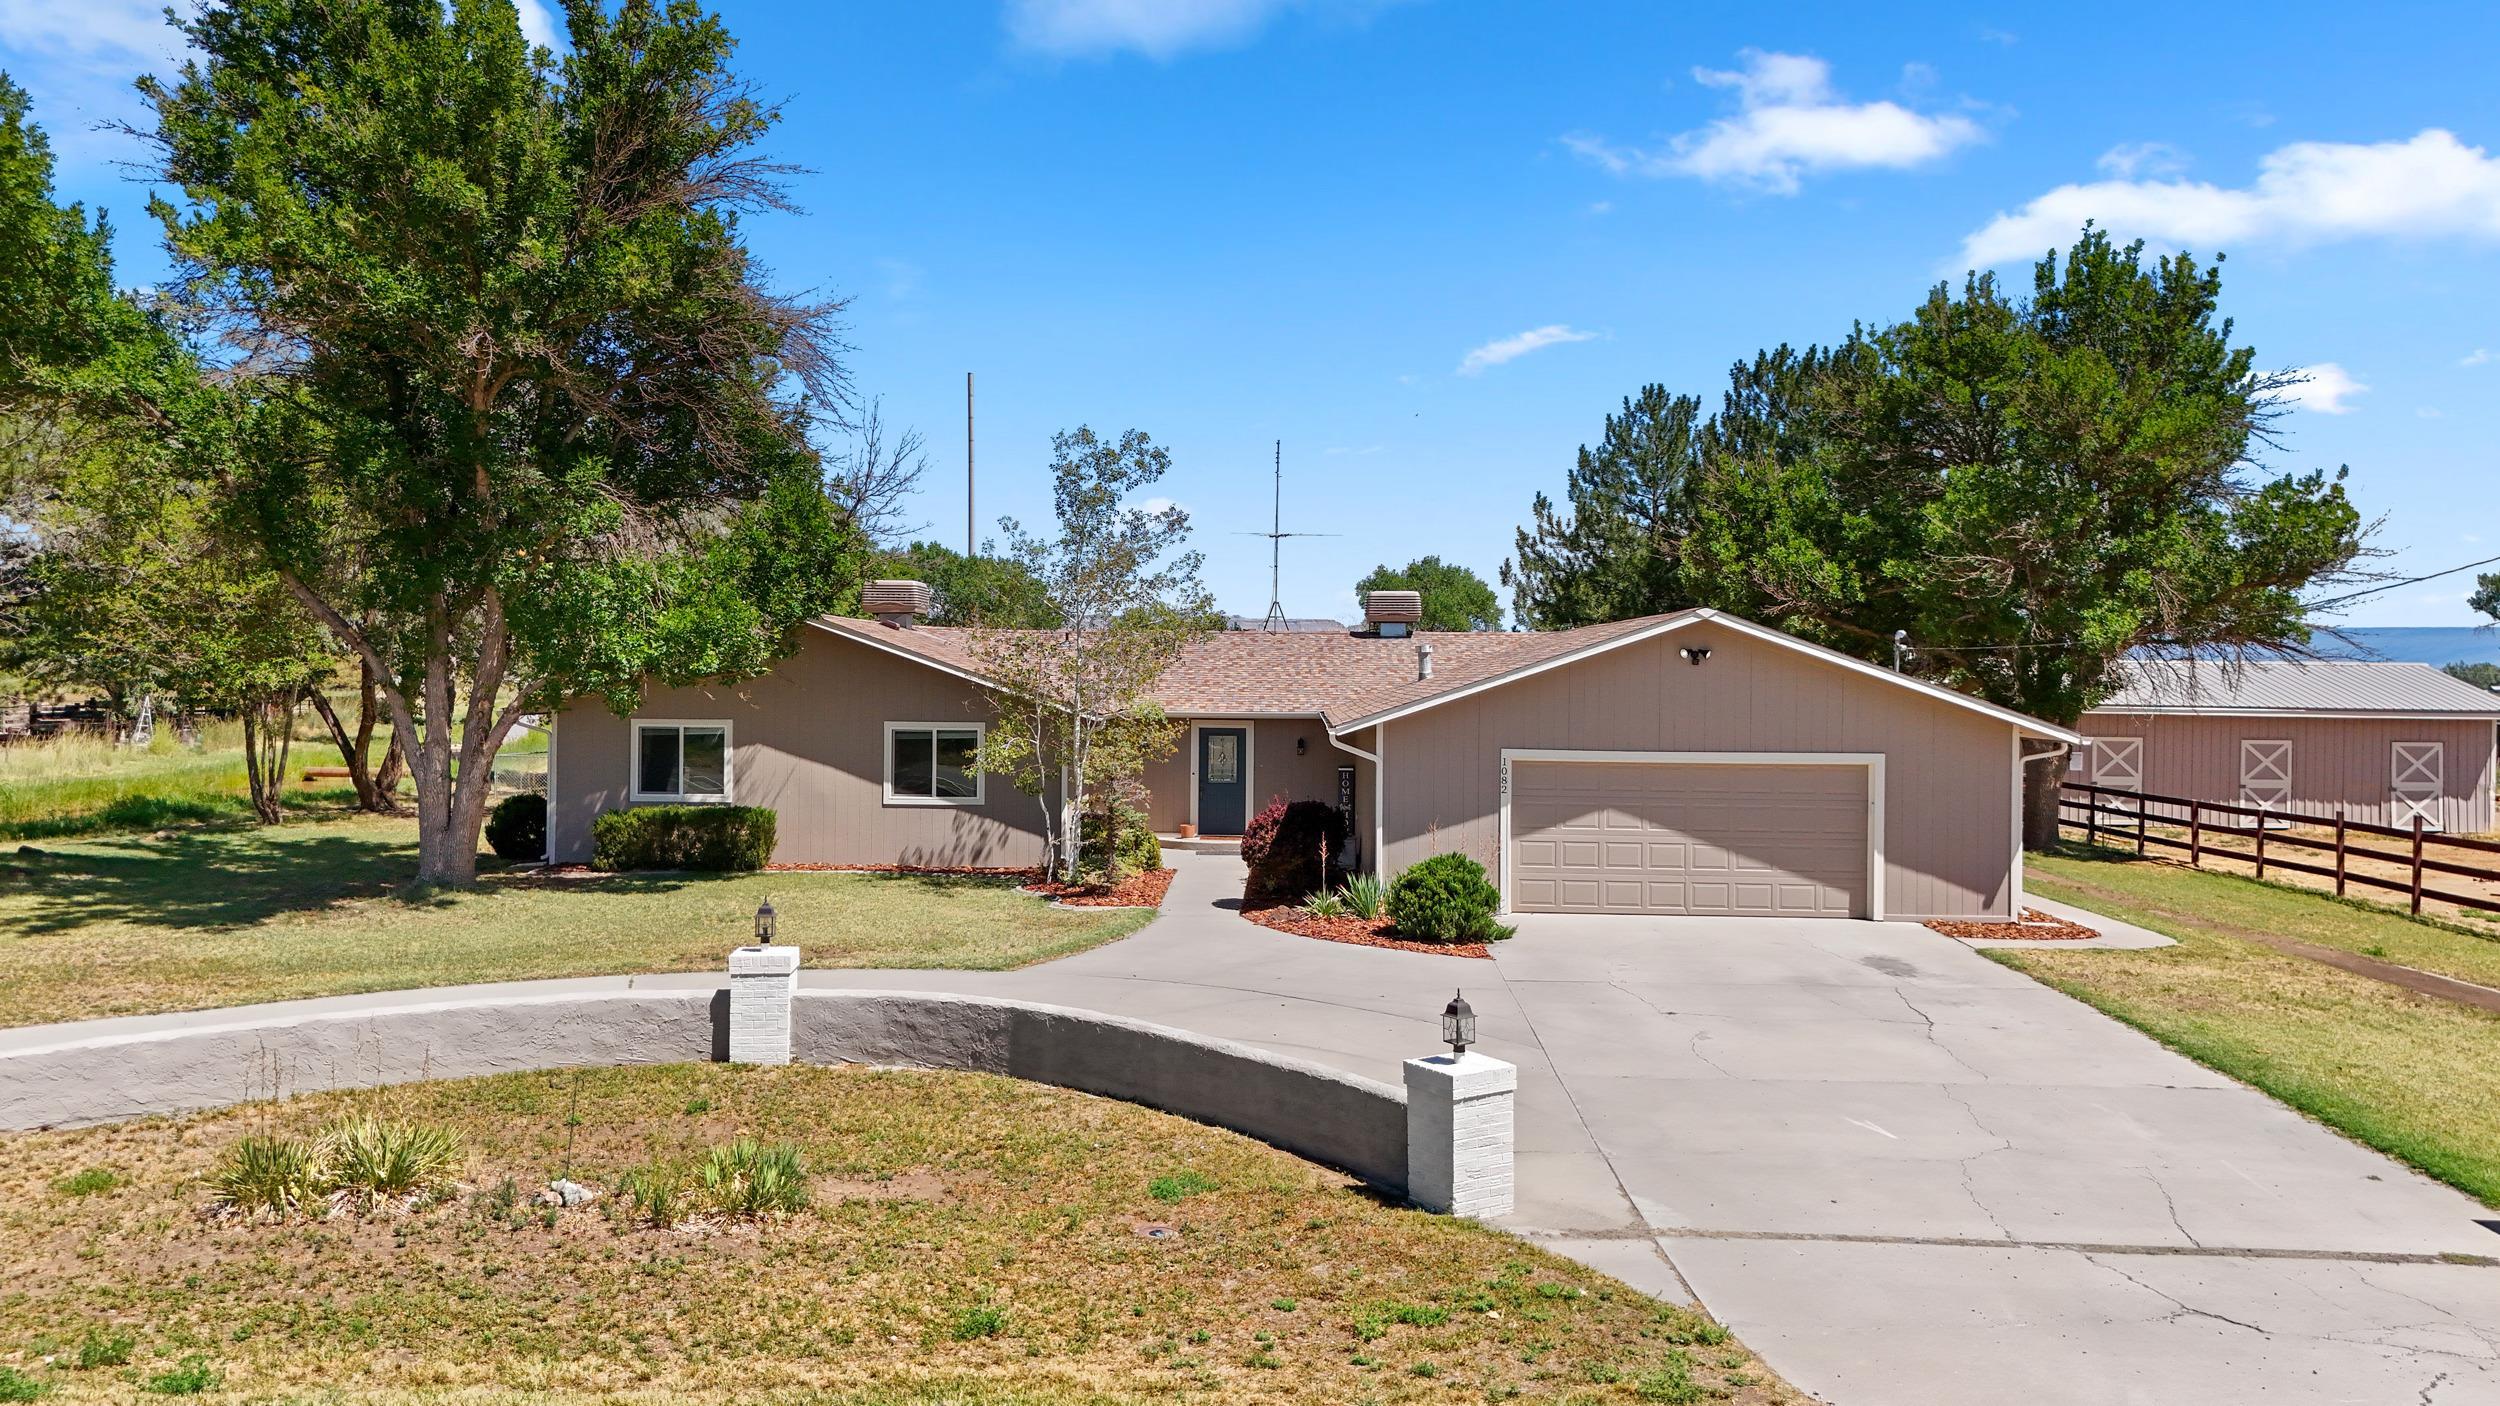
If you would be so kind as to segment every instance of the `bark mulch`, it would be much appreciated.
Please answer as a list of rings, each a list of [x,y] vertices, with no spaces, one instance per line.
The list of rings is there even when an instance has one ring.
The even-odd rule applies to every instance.
[[[1389,918],[1368,920],[1357,917],[1331,918],[1318,917],[1293,906],[1279,905],[1243,909],[1245,919],[1274,930],[1327,941],[1430,954],[1489,959],[1492,955],[1487,944],[1419,941],[1396,936]]]
[[[766,872],[856,872],[927,876],[1016,877],[1029,879],[1038,876],[1040,870],[1029,867],[934,866],[878,864],[776,863],[766,866]]]
[[[1024,892],[1048,896],[1063,905],[1081,907],[1120,907],[1159,908],[1175,875],[1175,870],[1166,868],[1138,873],[1112,887],[1096,884],[1056,884],[1036,882],[1022,886]]]
[[[2098,931],[2035,909],[2025,909],[2019,922],[1994,922],[1931,920],[1923,925],[1948,936],[1971,940],[2081,941],[2098,938]]]

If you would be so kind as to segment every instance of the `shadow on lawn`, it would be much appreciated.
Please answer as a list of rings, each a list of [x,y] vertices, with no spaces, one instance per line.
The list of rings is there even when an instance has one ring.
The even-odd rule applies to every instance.
[[[0,848],[0,900],[25,894],[38,900],[29,912],[0,915],[0,935],[39,936],[117,924],[193,930],[248,926],[282,916],[316,914],[351,903],[390,903],[412,910],[449,906],[458,896],[413,885],[415,846],[398,836],[262,830],[246,827],[204,827],[161,838],[140,836],[83,842],[57,850],[31,846]],[[581,885],[585,895],[630,896],[701,881],[696,875],[622,876]],[[481,857],[485,889],[511,882],[491,873],[495,861]]]

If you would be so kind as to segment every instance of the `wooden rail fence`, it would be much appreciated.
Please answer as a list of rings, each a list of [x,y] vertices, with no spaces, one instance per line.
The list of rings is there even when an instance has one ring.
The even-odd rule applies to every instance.
[[[2349,820],[2340,809],[2332,819],[2293,815],[2270,809],[2077,783],[2061,783],[2060,826],[2083,830],[2086,843],[2096,846],[2112,840],[2143,858],[2151,847],[2185,851],[2188,864],[2201,869],[2209,856],[2253,863],[2256,878],[2274,867],[2332,880],[2338,897],[2355,884],[2407,894],[2412,914],[2420,914],[2425,898],[2485,912],[2500,912],[2500,899],[2426,888],[2426,875],[2443,874],[2500,884],[2500,861],[2465,862],[2433,855],[2446,851],[2500,857],[2500,843],[2445,835],[2426,828],[2418,814],[2409,829]],[[2209,830],[2252,835],[2254,854],[2210,847],[2205,842]],[[2356,857],[2405,867],[2407,878],[2395,879],[2349,867]],[[2268,822],[2332,826],[2332,840],[2268,827]],[[2269,842],[2331,857],[2331,863],[2318,863],[2269,853]],[[2397,853],[2353,843],[2356,836],[2403,841],[2407,850]],[[2152,832],[2154,823],[2185,828],[2186,839]],[[2151,807],[2168,807],[2169,814],[2157,813]],[[2081,810],[2080,821],[2068,813]]]

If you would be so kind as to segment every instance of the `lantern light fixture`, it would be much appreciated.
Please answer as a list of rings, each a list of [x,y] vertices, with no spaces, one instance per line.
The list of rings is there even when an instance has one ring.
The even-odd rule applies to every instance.
[[[1441,1017],[1443,1041],[1450,1045],[1455,1054],[1463,1056],[1476,1040],[1477,1019],[1472,1007],[1464,1000],[1463,991],[1454,991],[1453,999],[1444,1010]]]
[[[777,934],[777,914],[770,900],[766,899],[756,911],[754,922],[756,946],[772,946]]]

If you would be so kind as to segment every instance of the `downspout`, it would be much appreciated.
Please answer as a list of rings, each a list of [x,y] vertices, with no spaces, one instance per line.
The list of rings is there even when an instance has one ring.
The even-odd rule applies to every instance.
[[[1367,752],[1343,742],[1331,729],[1325,734],[1330,744],[1340,750],[1372,764],[1374,777],[1374,815],[1373,840],[1370,856],[1372,873],[1385,881],[1387,877],[1383,856],[1385,799],[1385,772],[1379,752]],[[1375,747],[1385,751],[1385,722],[1375,728]]]

